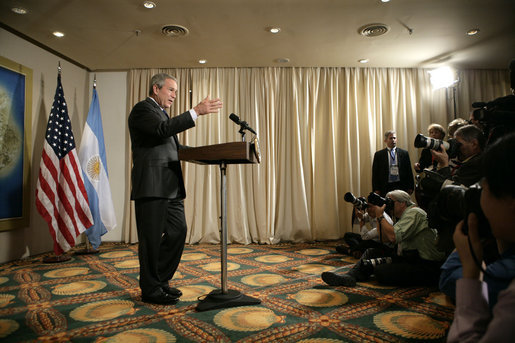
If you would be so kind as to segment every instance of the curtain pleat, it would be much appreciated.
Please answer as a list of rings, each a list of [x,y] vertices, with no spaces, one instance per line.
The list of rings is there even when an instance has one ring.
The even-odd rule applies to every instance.
[[[262,243],[271,244],[287,241],[296,242],[339,239],[350,229],[352,206],[342,199],[348,191],[358,196],[366,196],[371,190],[371,166],[374,152],[384,147],[383,135],[386,130],[397,130],[398,147],[408,150],[412,163],[418,162],[419,152],[412,144],[417,133],[426,134],[428,124],[435,122],[445,126],[454,118],[453,100],[461,113],[469,112],[473,101],[489,100],[509,94],[508,72],[504,70],[460,71],[456,95],[447,89],[432,90],[427,69],[363,68],[187,68],[183,69],[132,69],[129,74],[129,108],[147,96],[151,76],[158,72],[165,72],[178,78],[179,91],[171,113],[179,114],[189,109],[206,97],[221,98],[225,104],[219,113],[199,117],[195,127],[178,135],[183,145],[201,146],[242,140],[238,126],[228,118],[233,112],[258,132],[262,161],[258,165],[227,165],[227,202],[228,242],[233,243]],[[188,225],[187,243],[220,243],[220,167],[183,163],[187,196],[185,208]],[[126,243],[137,241],[133,208],[128,198],[124,234]],[[253,136],[249,131],[245,136],[248,142]],[[457,116],[468,118],[468,113]],[[127,186],[130,190],[130,177]]]

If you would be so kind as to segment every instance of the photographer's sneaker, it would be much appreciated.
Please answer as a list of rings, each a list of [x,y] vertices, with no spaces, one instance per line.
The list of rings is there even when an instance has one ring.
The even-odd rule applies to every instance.
[[[339,275],[335,273],[329,272],[323,272],[321,276],[323,281],[329,285],[334,286],[341,286],[352,287],[356,286],[356,279],[352,276],[347,274]]]

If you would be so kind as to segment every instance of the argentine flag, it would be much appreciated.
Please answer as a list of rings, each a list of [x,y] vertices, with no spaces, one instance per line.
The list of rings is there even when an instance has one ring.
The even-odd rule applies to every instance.
[[[100,108],[96,88],[94,88],[92,100],[88,114],[86,124],[84,129],[79,152],[79,158],[84,178],[85,187],[88,195],[90,208],[95,224],[85,231],[90,243],[95,251],[100,246],[101,240],[101,236],[116,226],[116,221],[108,177],[102,122]]]

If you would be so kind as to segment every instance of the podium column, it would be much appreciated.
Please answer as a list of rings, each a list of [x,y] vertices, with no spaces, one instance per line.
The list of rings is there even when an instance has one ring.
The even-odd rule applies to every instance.
[[[197,311],[205,311],[215,309],[225,308],[241,306],[261,304],[260,300],[243,294],[236,290],[229,290],[227,287],[227,198],[226,175],[226,170],[227,166],[226,162],[221,162],[220,166],[221,180],[221,228],[220,232],[221,244],[221,289],[214,290],[207,295],[204,299],[199,301],[196,308]]]

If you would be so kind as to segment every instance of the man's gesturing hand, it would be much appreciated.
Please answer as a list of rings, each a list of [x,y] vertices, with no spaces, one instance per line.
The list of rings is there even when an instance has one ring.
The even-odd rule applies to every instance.
[[[199,115],[203,115],[218,112],[220,108],[222,108],[223,103],[222,102],[219,98],[215,99],[209,99],[208,95],[206,98],[202,100],[199,104],[194,107],[195,112]]]

